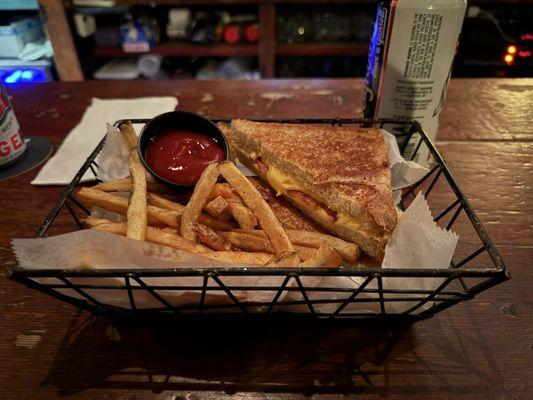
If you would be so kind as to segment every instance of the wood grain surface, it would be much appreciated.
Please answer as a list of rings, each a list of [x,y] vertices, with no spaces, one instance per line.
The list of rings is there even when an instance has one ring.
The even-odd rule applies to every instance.
[[[197,399],[340,399],[349,398],[372,399],[530,399],[533,388],[533,311],[531,302],[533,246],[533,124],[533,79],[451,80],[442,118],[438,146],[462,188],[471,201],[510,269],[513,279],[447,311],[412,326],[370,324],[260,323],[231,325],[209,322],[154,326],[113,322],[86,313],[0,276],[0,399]],[[175,94],[179,100],[179,108],[217,117],[349,117],[359,115],[362,96],[360,80],[290,80],[250,82],[107,82],[55,83],[9,88],[24,133],[46,136],[58,145],[79,120],[92,97],[128,97]],[[12,237],[30,237],[58,197],[62,187],[31,187],[36,170],[12,180],[0,183],[0,262],[3,271],[16,263],[9,244]],[[67,215],[59,215],[53,234],[75,229]],[[436,209],[447,205],[448,195],[437,188],[432,203]],[[456,228],[464,241],[476,240],[460,220]]]
[[[29,84],[11,90],[16,111],[25,133],[32,135],[45,135],[56,143],[60,143],[68,132],[78,123],[81,116],[93,97],[108,98],[126,98],[143,96],[174,95],[179,99],[178,108],[197,112],[207,116],[224,118],[243,117],[281,118],[300,117],[334,118],[339,117],[357,117],[361,116],[362,92],[362,81],[346,79],[328,80],[265,80],[257,82],[215,82],[183,80],[179,81],[148,81],[113,83],[91,81],[59,85],[55,83]],[[530,122],[533,105],[533,79],[457,79],[450,82],[447,98],[453,99],[445,103],[439,135],[439,140],[520,140],[533,141],[533,128]],[[37,90],[40,96],[34,96]]]

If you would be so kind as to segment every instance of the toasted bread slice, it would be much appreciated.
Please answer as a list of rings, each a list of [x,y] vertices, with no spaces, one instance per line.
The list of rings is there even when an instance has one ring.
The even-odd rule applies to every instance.
[[[398,221],[392,199],[390,165],[382,134],[379,130],[360,128],[352,126],[339,126],[299,124],[261,123],[243,120],[233,120],[231,126],[232,145],[239,160],[271,185],[274,189],[324,228],[347,240],[357,243],[367,253],[375,258],[382,258],[385,246]]]

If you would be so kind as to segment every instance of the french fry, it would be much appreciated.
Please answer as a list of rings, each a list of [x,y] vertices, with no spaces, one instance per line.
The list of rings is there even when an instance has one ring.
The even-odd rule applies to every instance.
[[[306,246],[294,245],[295,250],[298,255],[302,261],[305,261],[309,259],[314,257],[317,250],[316,248],[308,247]]]
[[[258,237],[267,238],[266,234],[261,230],[259,229],[253,229],[249,230],[240,228],[242,229],[233,229],[232,232],[244,233],[245,234],[253,235]]]
[[[217,183],[213,189],[210,198],[223,197],[228,201],[231,215],[232,215],[242,229],[254,229],[257,225],[257,219],[247,206],[245,206],[241,198],[235,189],[231,187],[231,185],[227,183]]]
[[[126,216],[127,212],[128,204],[128,199],[123,197],[118,196],[90,188],[81,187],[76,194],[76,198],[83,204],[90,207],[95,206]],[[147,208],[148,224],[159,224],[178,227],[181,214],[177,212],[163,209],[155,206],[149,205]]]
[[[102,218],[87,217],[82,220],[83,225],[87,228],[94,228],[99,225],[105,225],[106,228],[100,230],[105,230],[109,232],[121,235],[125,235],[125,230],[123,229],[124,225],[124,221],[113,221],[108,219]],[[114,223],[119,222],[121,223]]]
[[[128,200],[125,198],[91,188],[83,187],[78,190],[75,196],[83,205],[90,206],[95,206],[126,216]]]
[[[147,214],[148,212],[148,223],[152,225],[166,225],[178,228],[180,224],[181,214],[177,212],[171,211],[166,210],[161,208],[150,205],[148,205]]]
[[[129,157],[128,164],[132,178],[132,188],[129,199],[127,211],[127,237],[132,239],[141,240],[145,240],[147,225],[147,196],[146,173],[144,168],[141,163],[138,153],[136,151],[132,151]]]
[[[198,222],[199,222],[204,225],[205,225],[214,230],[224,230],[233,229],[234,227],[233,223],[221,221],[209,215],[205,214],[201,214],[198,218]]]
[[[210,164],[203,172],[197,184],[189,201],[184,210],[181,221],[181,235],[185,238],[192,241],[196,241],[196,235],[192,228],[192,223],[197,221],[206,202],[219,176],[219,170],[217,164]]]
[[[209,248],[200,244],[192,242],[174,233],[169,232],[166,230],[153,227],[147,227],[146,236],[146,241],[194,253],[200,253],[205,254],[213,251]],[[86,218],[83,223],[93,229],[109,232],[124,236],[126,235],[126,222],[119,222],[90,218]]]
[[[201,224],[197,222],[192,222],[192,230],[196,233],[198,241],[202,243],[215,250],[222,251],[228,251],[232,250],[232,246],[230,242],[225,238],[221,235],[206,226]]]
[[[153,193],[149,193],[148,196],[149,203],[153,205],[161,208],[175,211],[180,213],[181,215],[186,207],[181,204],[164,198],[159,195]],[[215,230],[225,230],[232,229],[233,226],[229,223],[221,221],[206,214],[200,214],[198,221],[203,224]]]
[[[217,183],[214,187],[209,199],[213,199],[219,196],[223,197],[227,200],[233,200],[242,201],[239,196],[236,190],[232,188],[230,184],[226,183]]]
[[[214,217],[219,219],[223,221],[227,221],[231,219],[231,215],[229,211],[229,204],[227,200],[220,196],[219,196],[214,199],[210,201],[206,204],[204,208],[206,212]]]
[[[131,177],[126,178],[113,180],[100,183],[92,187],[92,189],[99,190],[105,192],[129,192],[132,186]]]
[[[238,201],[228,200],[231,215],[234,217],[238,224],[242,229],[254,229],[257,225],[258,221],[254,214],[250,210],[250,209],[243,204],[239,199]]]
[[[300,262],[299,256],[294,252],[283,252],[275,256],[266,263],[265,266],[274,267],[292,267],[297,266]]]
[[[213,259],[234,264],[255,265],[263,265],[267,262],[272,258],[272,254],[259,252],[228,251],[216,251],[207,253],[200,255]]]
[[[212,250],[200,244],[192,242],[180,236],[175,233],[164,232],[159,229],[152,227],[148,227],[147,231],[147,235],[148,241],[158,244],[167,246],[186,251],[193,253],[200,253],[204,254]]]
[[[119,127],[119,129],[125,139],[130,150],[133,150],[137,148],[137,141],[138,139],[134,129],[131,123],[129,122],[125,122],[127,123],[122,123]]]
[[[286,230],[287,234],[292,243],[296,245],[301,245],[309,247],[319,248],[324,241],[332,247],[346,260],[350,262],[354,262],[359,258],[360,252],[359,246],[353,243],[348,242],[333,236],[316,232],[296,230]]]
[[[288,229],[286,232],[293,245],[298,245],[318,249],[323,242],[327,243],[335,249],[346,261],[354,262],[360,257],[360,249],[356,244],[345,241],[342,239],[329,235],[317,232],[297,230],[292,230]],[[234,229],[233,232],[244,233],[261,237],[266,237],[265,233],[260,230],[254,230]]]
[[[91,217],[88,217],[82,221],[89,228],[97,229],[121,235],[125,235],[124,223],[118,223],[105,219],[99,219]],[[296,252],[300,258],[305,261],[314,256],[317,250],[313,248],[302,246],[296,246],[295,247]],[[158,233],[162,232],[171,234],[175,236],[176,234],[174,228],[167,227],[165,228],[158,229]],[[231,251],[229,255],[225,255],[221,257],[227,257],[223,261],[227,260],[231,262],[231,255],[243,252]],[[298,262],[291,262],[290,265],[286,263],[278,266],[296,266]],[[260,258],[264,256],[265,252],[261,252],[259,253],[250,253],[253,254],[260,254]],[[237,256],[238,260],[242,260],[242,257],[248,258],[248,256]],[[268,253],[273,253],[273,249],[269,243],[270,247]],[[266,241],[266,237],[259,237],[255,236],[255,237]],[[201,235],[198,235],[199,240],[201,241]],[[102,225],[99,229],[98,225]],[[225,232],[221,232],[223,235]],[[286,252],[281,254],[287,254]],[[288,254],[293,254],[289,252]]]
[[[273,212],[250,181],[238,170],[234,163],[227,161],[219,164],[219,170],[222,175],[236,190],[246,205],[254,214],[258,220],[259,224],[270,240],[277,254],[286,251],[294,251],[294,248],[288,237]]]
[[[307,260],[299,264],[300,267],[317,267],[338,268],[342,261],[342,257],[335,249],[325,242],[323,242],[316,252],[314,257]]]
[[[266,237],[260,237],[244,233],[228,231],[229,232],[221,232],[222,236],[233,245],[238,248],[246,251],[261,252],[274,253],[273,247],[270,241]]]
[[[102,182],[92,187],[94,189],[100,190],[106,192],[127,192],[131,191],[132,184],[131,177],[126,178],[113,180],[105,182]],[[147,190],[152,192],[163,193],[170,193],[172,190],[156,182],[147,180]]]
[[[220,232],[220,234],[226,238],[233,246],[245,251],[260,252],[275,253],[271,243],[264,234],[261,236],[240,232],[232,231]],[[313,257],[318,249],[304,246],[295,245],[294,248],[301,260],[306,260]],[[262,233],[262,231],[257,231]]]
[[[155,206],[165,209],[172,210],[178,212],[182,214],[185,208],[185,206],[181,204],[167,199],[154,193],[148,193],[148,199],[149,203]]]

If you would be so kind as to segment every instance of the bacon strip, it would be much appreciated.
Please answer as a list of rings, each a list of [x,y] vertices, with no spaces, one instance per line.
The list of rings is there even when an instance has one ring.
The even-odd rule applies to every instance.
[[[311,210],[315,210],[320,208],[326,213],[328,218],[333,225],[336,221],[337,217],[337,213],[328,208],[326,205],[314,199],[310,196],[300,191],[296,190],[288,190],[287,195],[303,208],[307,208]]]

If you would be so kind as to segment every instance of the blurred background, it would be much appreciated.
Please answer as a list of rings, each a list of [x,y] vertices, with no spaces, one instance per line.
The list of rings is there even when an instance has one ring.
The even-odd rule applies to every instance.
[[[312,77],[362,77],[366,70],[368,46],[371,35],[375,11],[375,2],[368,0],[309,1],[295,0],[110,0],[0,0],[0,80],[7,84],[56,80],[127,79],[246,79]],[[470,0],[452,75],[458,77],[510,77],[533,76],[533,1]]]

